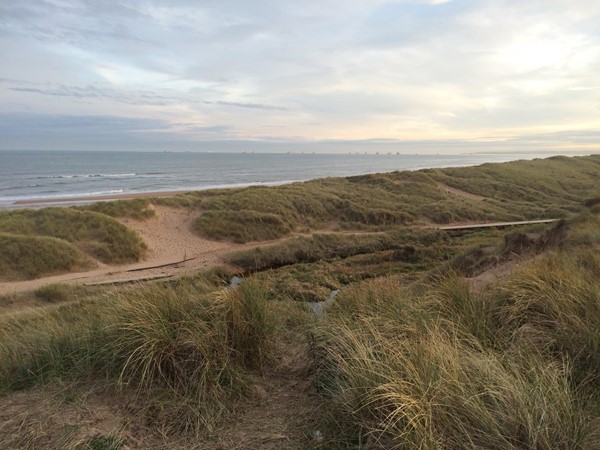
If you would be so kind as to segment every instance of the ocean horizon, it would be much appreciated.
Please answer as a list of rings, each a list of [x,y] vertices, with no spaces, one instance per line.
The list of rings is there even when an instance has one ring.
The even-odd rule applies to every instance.
[[[504,162],[521,159],[543,158],[562,154],[557,152],[517,153],[474,153],[449,155],[389,153],[384,154],[262,153],[206,153],[184,152],[148,152],[78,151],[2,150],[0,154],[0,209],[14,208],[17,201],[44,202],[75,197],[98,198],[115,195],[137,195],[147,193],[187,191],[250,186],[283,184],[327,177],[340,177],[403,170],[415,170],[427,168],[469,166],[492,162]],[[569,153],[568,156],[578,156],[589,153]]]

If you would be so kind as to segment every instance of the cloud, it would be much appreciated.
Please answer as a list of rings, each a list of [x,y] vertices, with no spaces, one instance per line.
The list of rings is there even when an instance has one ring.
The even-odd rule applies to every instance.
[[[116,102],[134,105],[165,105],[175,103],[190,102],[190,100],[173,95],[164,95],[151,91],[132,91],[120,92],[117,90],[105,87],[89,86],[82,87],[78,86],[73,86],[59,85],[59,86],[43,88],[37,87],[9,87],[10,91],[38,94],[46,96],[63,97],[68,97],[76,99],[108,99]]]
[[[242,108],[257,109],[267,110],[272,111],[287,111],[288,108],[277,106],[265,104],[255,103],[233,102],[227,101],[205,101],[204,104],[214,104],[226,106],[230,106]]]
[[[109,132],[130,132],[164,130],[169,129],[170,125],[162,120],[154,119],[144,119],[113,116],[81,116],[34,114],[1,114],[0,129],[7,133],[25,133],[51,132],[56,135],[69,130],[84,134],[92,131]]]
[[[190,0],[60,0],[32,0],[0,4],[0,53],[5,57],[0,71],[0,114],[17,118],[34,111],[49,117],[111,117],[116,111],[123,116],[166,124],[171,135],[185,141],[192,137],[252,142],[262,139],[309,142],[385,139],[411,141],[468,142],[489,136],[500,136],[508,142],[522,142],[519,137],[600,128],[600,89],[595,89],[600,61],[600,3],[590,0],[555,0],[523,2],[508,0],[367,0],[356,2],[337,0],[306,1],[228,0],[207,3]],[[63,128],[66,140],[76,128]],[[144,136],[141,140],[161,139],[165,132],[160,137]]]

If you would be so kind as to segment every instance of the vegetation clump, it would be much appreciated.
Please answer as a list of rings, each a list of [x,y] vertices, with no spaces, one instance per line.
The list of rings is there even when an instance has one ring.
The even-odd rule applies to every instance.
[[[3,233],[5,242],[11,240],[22,248],[26,238],[31,239],[35,237],[40,238],[54,238],[53,243],[58,246],[57,240],[62,241],[64,249],[70,244],[81,251],[105,263],[121,263],[138,260],[146,249],[145,245],[136,233],[112,218],[96,212],[75,210],[71,208],[44,208],[35,210],[23,210],[5,211],[0,213],[0,233]],[[28,264],[26,255],[16,256],[20,259],[14,264]],[[68,270],[73,264],[61,264],[60,270]],[[30,273],[22,273],[27,277],[35,276]],[[63,251],[56,260],[61,261]]]
[[[253,211],[243,210],[238,211],[209,211],[204,213],[195,221],[194,226],[196,231],[209,237],[215,238],[228,239],[234,242],[240,243],[244,243],[248,241],[261,241],[279,238],[286,235],[290,232],[290,227],[278,215]]]
[[[590,448],[600,443],[594,425],[599,413],[597,396],[600,338],[600,302],[598,279],[600,260],[595,252],[584,248],[598,233],[598,229],[579,228],[581,221],[570,223],[570,233],[587,235],[585,239],[570,240],[568,233],[554,253],[525,264],[506,280],[502,280],[480,293],[474,292],[463,278],[452,272],[427,278],[411,287],[404,286],[394,277],[368,281],[343,291],[320,330],[321,347],[318,379],[321,390],[332,402],[332,414],[337,417],[338,433],[346,436],[349,442],[369,442],[372,448],[439,448],[440,443],[453,448],[532,448],[555,449]]]
[[[93,264],[87,256],[72,244],[60,239],[42,236],[27,236],[10,233],[0,232],[0,281],[31,279],[68,271],[82,270],[91,267]]]
[[[106,201],[93,203],[83,206],[76,207],[76,209],[101,213],[110,217],[121,218],[125,217],[140,220],[144,220],[152,217],[156,214],[152,208],[151,210],[151,202],[149,198],[135,198],[131,199]]]
[[[345,230],[388,230],[399,226],[420,223],[445,224],[455,222],[482,221],[512,221],[546,218],[563,218],[581,210],[583,200],[597,194],[596,184],[600,171],[600,158],[596,156],[568,158],[558,157],[541,160],[521,161],[498,164],[486,164],[476,167],[422,170],[415,172],[398,172],[316,180],[279,186],[200,192],[176,198],[175,203],[202,205],[202,214],[196,223],[196,232],[213,239],[241,242],[273,239],[293,232],[334,226]]]
[[[55,283],[53,284],[49,284],[36,289],[34,292],[35,297],[43,301],[50,303],[58,303],[65,302],[71,299],[73,299],[75,290],[73,287],[66,284],[60,283]]]
[[[114,380],[115,385],[127,391],[135,391],[143,401],[138,412],[146,415],[155,425],[166,432],[199,432],[211,429],[219,418],[229,413],[236,400],[248,387],[248,371],[268,366],[273,356],[273,338],[277,328],[277,320],[268,308],[264,294],[251,282],[245,283],[236,290],[218,290],[208,281],[198,278],[193,282],[181,282],[174,286],[155,285],[114,294],[99,301],[63,304],[51,309],[21,315],[0,317],[0,390],[5,391],[24,388],[53,379],[73,380],[92,376]]]

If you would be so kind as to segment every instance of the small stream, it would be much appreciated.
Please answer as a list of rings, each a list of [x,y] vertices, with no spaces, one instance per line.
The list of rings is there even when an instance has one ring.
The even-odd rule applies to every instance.
[[[309,309],[315,314],[317,318],[321,319],[334,302],[336,297],[340,291],[339,289],[335,289],[330,292],[329,296],[326,301],[322,302],[311,302],[307,303]],[[230,281],[228,288],[233,289],[237,287],[244,281],[243,278],[237,276],[233,276]]]
[[[327,300],[323,302],[314,302],[308,303],[309,309],[320,319],[325,315],[326,311],[330,308],[339,292],[339,288],[331,291]]]
[[[242,278],[237,276],[233,276],[230,281],[228,288],[235,288],[240,285],[243,281],[243,279]]]

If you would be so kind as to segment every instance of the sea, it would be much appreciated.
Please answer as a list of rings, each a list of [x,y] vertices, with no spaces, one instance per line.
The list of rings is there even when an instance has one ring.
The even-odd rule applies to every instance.
[[[78,197],[100,197],[104,196],[264,185],[273,185],[321,178],[439,167],[451,167],[477,165],[484,163],[548,157],[558,153],[536,153],[525,155],[521,153],[478,153],[447,155],[388,153],[382,154],[247,153],[142,152],[82,151],[5,151],[0,151],[0,210],[18,207],[15,203],[23,200],[43,203],[50,200]]]

